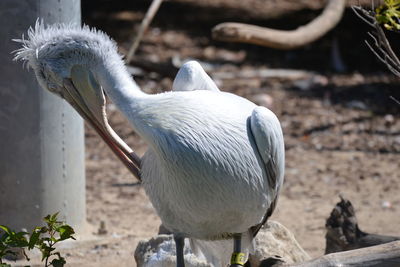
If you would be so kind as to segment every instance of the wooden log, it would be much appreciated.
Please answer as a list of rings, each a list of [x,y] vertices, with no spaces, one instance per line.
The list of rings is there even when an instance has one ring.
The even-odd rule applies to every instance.
[[[323,256],[306,262],[294,264],[286,264],[278,263],[271,265],[265,265],[262,263],[260,267],[309,267],[337,267],[341,266],[364,267],[396,267],[400,266],[400,240],[388,243],[371,247],[341,252],[329,254]]]
[[[246,24],[229,22],[219,24],[213,28],[212,33],[213,38],[220,41],[249,43],[283,50],[289,50],[298,48],[306,45],[318,39],[334,28],[341,19],[344,12],[346,1],[344,0],[330,0],[322,13],[322,14],[309,23],[294,30],[287,31],[283,30],[278,30]]]

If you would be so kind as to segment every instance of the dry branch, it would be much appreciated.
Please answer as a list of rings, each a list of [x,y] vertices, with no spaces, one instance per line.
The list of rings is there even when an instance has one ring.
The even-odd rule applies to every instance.
[[[356,15],[369,25],[374,28],[373,32],[368,34],[372,38],[372,42],[366,41],[367,45],[377,58],[387,66],[390,71],[398,77],[400,77],[400,61],[397,56],[394,52],[381,26],[377,21],[374,15],[373,11],[368,11],[361,7],[357,6],[352,8]]]
[[[137,48],[142,38],[144,33],[147,29],[153,18],[157,12],[163,0],[153,0],[141,24],[138,32],[128,52],[126,62],[129,63],[132,59]]]
[[[294,30],[286,31],[282,30],[278,30],[246,24],[229,22],[220,24],[214,27],[212,31],[213,38],[220,41],[235,42],[249,43],[284,50],[288,50],[298,48],[308,44],[320,38],[337,25],[337,23],[341,20],[344,10],[346,2],[345,0],[329,0],[322,14],[309,23]]]

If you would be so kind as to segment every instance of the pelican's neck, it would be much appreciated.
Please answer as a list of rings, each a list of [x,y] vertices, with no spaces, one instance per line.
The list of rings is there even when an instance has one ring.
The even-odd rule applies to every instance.
[[[121,61],[121,64],[109,66],[105,65],[98,67],[96,72],[98,76],[98,79],[103,89],[111,100],[130,122],[136,131],[138,131],[140,127],[140,120],[138,117],[138,110],[140,110],[141,103],[149,96],[141,90],[126,69],[126,68]]]
[[[98,77],[101,85],[106,93],[117,106],[121,108],[128,105],[134,104],[133,102],[137,101],[137,99],[145,95],[140,89],[128,72],[123,64],[117,64],[119,65],[106,66],[101,66],[97,69]]]

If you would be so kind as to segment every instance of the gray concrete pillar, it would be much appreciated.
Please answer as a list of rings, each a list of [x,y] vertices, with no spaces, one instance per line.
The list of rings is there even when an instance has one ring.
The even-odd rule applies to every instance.
[[[0,224],[8,225],[17,230],[24,228],[31,230],[34,226],[42,225],[42,218],[48,214],[60,211],[60,218],[76,228],[83,226],[86,218],[85,205],[84,135],[82,119],[66,102],[39,87],[32,70],[28,72],[20,62],[13,62],[11,52],[21,46],[10,39],[20,38],[27,29],[35,24],[37,18],[42,18],[47,25],[57,22],[74,22],[79,24],[81,20],[80,5],[80,0],[0,0],[0,150]]]

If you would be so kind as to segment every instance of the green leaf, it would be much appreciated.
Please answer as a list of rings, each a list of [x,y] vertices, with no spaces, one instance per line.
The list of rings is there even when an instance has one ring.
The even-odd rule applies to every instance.
[[[14,239],[15,245],[18,247],[27,247],[28,245],[28,241],[26,237],[25,236],[30,234],[26,232],[25,232],[19,232],[15,234]]]
[[[375,17],[378,23],[384,26],[386,29],[391,30],[399,30],[400,28],[399,20],[400,16],[400,2],[397,0],[385,0],[383,5],[381,5],[375,9]]]
[[[3,263],[0,263],[0,267],[11,267],[11,265]]]
[[[2,243],[6,241],[7,238],[8,240],[9,236],[7,233],[5,233],[1,236],[0,237],[0,243]]]
[[[27,246],[28,244],[28,242],[25,236],[26,235],[29,233],[23,232],[14,233],[16,232],[9,232],[12,234],[8,236],[6,233],[5,235],[7,235],[2,241],[7,247],[18,247],[22,248]]]
[[[34,248],[34,247],[38,242],[40,234],[41,234],[40,229],[39,227],[39,229],[35,229],[31,235],[29,241],[28,245],[28,249],[30,249],[30,250]]]
[[[43,222],[50,223],[51,215],[48,215],[42,219],[45,221]]]
[[[74,238],[71,236],[75,233],[73,228],[71,226],[67,225],[63,225],[59,227],[55,230],[60,234],[60,241],[63,240],[71,238]]]
[[[56,214],[51,215],[51,220],[52,222],[56,222],[57,221],[57,217],[59,213],[59,212],[54,213]]]
[[[12,231],[13,232],[10,228],[6,227],[8,226],[0,225],[0,229],[1,229],[6,233],[9,235],[11,235]]]
[[[17,238],[24,238],[24,236],[30,234],[27,232],[22,231],[15,234],[16,239]]]
[[[50,256],[50,251],[49,251],[46,249],[41,249],[42,256],[41,261],[42,261]]]
[[[25,238],[21,239],[17,239],[13,242],[13,246],[15,247],[24,248],[22,247],[27,247],[29,243],[28,242]]]

